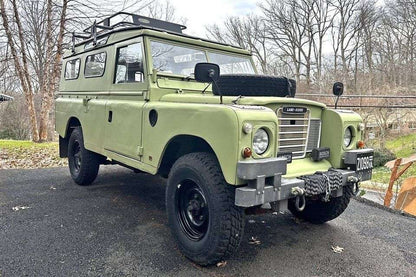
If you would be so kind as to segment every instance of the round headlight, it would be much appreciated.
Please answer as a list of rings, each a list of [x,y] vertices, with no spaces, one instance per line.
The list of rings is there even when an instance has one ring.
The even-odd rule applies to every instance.
[[[260,155],[264,153],[267,149],[269,145],[269,138],[267,132],[263,129],[261,128],[257,130],[253,138],[253,146],[254,152],[258,155]]]
[[[351,127],[349,127],[345,129],[344,138],[344,146],[347,147],[351,144],[352,140],[352,132]]]

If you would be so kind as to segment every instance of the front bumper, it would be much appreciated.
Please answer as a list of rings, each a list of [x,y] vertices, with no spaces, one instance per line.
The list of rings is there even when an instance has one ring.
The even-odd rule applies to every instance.
[[[286,173],[287,163],[285,158],[269,158],[269,159],[242,161],[238,162],[237,169],[237,177],[247,181],[247,185],[236,189],[235,196],[235,205],[243,207],[251,207],[273,202],[278,202],[280,210],[286,210],[288,199],[295,197],[294,189],[299,188],[304,189],[305,185],[305,181],[297,178],[289,178],[291,179],[282,178]],[[343,186],[371,179],[371,168],[366,168],[365,174],[361,171],[357,171],[357,167],[350,167],[346,170],[342,169],[330,169],[339,173],[342,177],[342,185],[337,191],[331,191],[332,197],[338,197],[342,195],[342,187]],[[353,154],[346,153],[347,162],[351,165],[353,164],[352,156],[359,154],[366,154],[370,153],[367,148],[362,150],[354,150]]]

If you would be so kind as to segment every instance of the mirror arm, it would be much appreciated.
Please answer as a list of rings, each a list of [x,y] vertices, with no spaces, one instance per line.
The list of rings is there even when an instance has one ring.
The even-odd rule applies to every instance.
[[[205,92],[211,84],[210,82],[203,90],[202,93],[203,95]]]
[[[337,109],[338,103],[340,96],[341,95],[338,95],[335,102],[335,109]]]
[[[213,82],[217,89],[220,96],[220,104],[223,104],[223,96],[218,85],[217,84],[216,80],[213,78],[212,77],[210,72],[210,76]]]

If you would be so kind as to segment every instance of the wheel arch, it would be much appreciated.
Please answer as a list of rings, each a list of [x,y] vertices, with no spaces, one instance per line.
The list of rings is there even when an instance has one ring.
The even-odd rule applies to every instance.
[[[61,158],[64,158],[68,156],[68,146],[69,138],[74,128],[77,127],[81,126],[81,122],[80,121],[77,117],[73,116],[68,119],[66,126],[64,135],[63,136],[59,136],[59,154]]]
[[[177,135],[169,140],[169,141],[166,145],[162,154],[162,158],[158,168],[158,174],[164,177],[167,177],[173,165],[177,159],[184,155],[195,152],[205,152],[214,154],[218,163],[218,158],[215,152],[209,143],[204,139],[200,137],[192,135]]]

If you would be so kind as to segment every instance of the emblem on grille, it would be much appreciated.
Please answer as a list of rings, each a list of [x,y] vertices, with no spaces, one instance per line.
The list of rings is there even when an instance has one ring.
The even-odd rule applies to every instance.
[[[297,114],[306,113],[307,111],[308,110],[304,107],[283,107],[282,112],[284,113]]]

